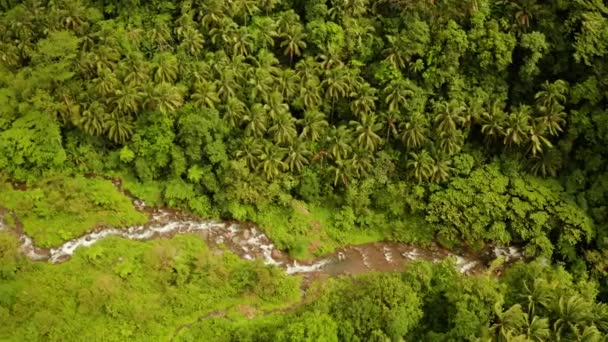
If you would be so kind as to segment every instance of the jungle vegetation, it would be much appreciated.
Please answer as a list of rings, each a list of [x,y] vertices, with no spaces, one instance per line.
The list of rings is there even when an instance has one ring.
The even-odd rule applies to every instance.
[[[608,201],[608,6],[600,0],[75,0],[0,0],[0,207],[12,211],[40,246],[54,247],[100,224],[126,226],[146,221],[106,179],[121,179],[124,189],[149,205],[171,207],[205,217],[257,222],[280,248],[299,258],[324,255],[345,244],[384,240],[478,250],[492,244],[521,246],[527,258],[544,260],[514,267],[499,279],[490,274],[467,279],[445,265],[415,264],[403,273],[332,280],[319,288],[313,299],[288,310],[298,297],[297,281],[270,267],[239,261],[229,255],[209,255],[204,243],[190,237],[143,243],[111,239],[61,265],[46,265],[22,259],[11,233],[0,234],[0,340],[153,340],[169,338],[177,326],[205,313],[249,303],[272,312],[250,319],[237,312],[234,317],[211,317],[178,335],[186,340],[351,341],[419,340],[438,341],[602,341],[608,332]]]

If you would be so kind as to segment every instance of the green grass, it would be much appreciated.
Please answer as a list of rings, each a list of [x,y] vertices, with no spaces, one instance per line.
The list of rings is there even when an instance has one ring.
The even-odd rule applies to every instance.
[[[388,233],[380,224],[372,228],[359,228],[355,222],[345,222],[336,210],[313,206],[308,206],[302,202],[293,200],[290,208],[284,208],[273,206],[264,209],[261,213],[257,214],[254,220],[264,231],[275,244],[279,248],[287,251],[293,257],[303,260],[332,253],[338,248],[346,245],[367,243],[388,239]]]
[[[245,306],[255,310],[266,311],[290,306],[300,301],[300,277],[288,277],[282,270],[256,262],[245,261],[228,251],[211,251],[198,236],[181,235],[173,238],[139,242],[112,237],[103,240],[91,247],[77,250],[72,259],[57,265],[22,260],[13,275],[0,280],[0,341],[168,341],[178,326],[195,322],[200,316],[219,310],[234,311]],[[6,232],[0,234],[0,244],[3,236],[12,236]],[[0,245],[0,250],[9,248]]]
[[[119,192],[110,181],[99,179],[89,179],[81,176],[71,177],[63,176],[50,179],[31,185],[25,190],[13,189],[12,185],[7,182],[0,183],[0,206],[13,211],[22,224],[25,231],[35,242],[38,246],[47,247],[57,246],[68,240],[77,237],[98,226],[124,227],[145,223],[148,217],[134,208],[129,198]]]

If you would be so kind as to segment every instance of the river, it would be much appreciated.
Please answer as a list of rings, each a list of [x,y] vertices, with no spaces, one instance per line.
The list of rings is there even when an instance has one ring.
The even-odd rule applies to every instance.
[[[490,247],[481,252],[465,252],[457,253],[435,245],[423,248],[394,242],[378,242],[340,248],[332,254],[308,261],[295,260],[275,247],[271,240],[256,225],[228,221],[224,222],[201,219],[171,210],[147,208],[142,201],[134,200],[134,204],[139,210],[147,212],[151,218],[147,224],[123,229],[108,227],[96,229],[80,237],[70,240],[55,248],[46,249],[37,247],[32,239],[19,228],[13,231],[19,236],[22,252],[32,260],[59,263],[68,260],[78,248],[86,248],[109,236],[118,236],[128,239],[141,241],[160,238],[170,238],[177,234],[194,234],[204,239],[211,248],[219,248],[224,246],[242,258],[250,260],[261,259],[268,265],[275,265],[284,269],[287,274],[303,274],[310,278],[329,277],[358,274],[376,271],[383,272],[400,271],[410,262],[416,260],[427,260],[436,262],[453,257],[455,266],[464,274],[473,274],[482,272],[493,259],[502,256],[507,264],[522,258],[521,251],[514,247]],[[12,215],[5,211],[0,216],[0,230],[7,229],[2,215]]]

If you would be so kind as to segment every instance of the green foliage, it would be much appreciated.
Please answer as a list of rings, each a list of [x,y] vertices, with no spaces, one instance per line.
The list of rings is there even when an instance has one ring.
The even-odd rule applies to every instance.
[[[31,185],[25,190],[16,189],[9,183],[1,183],[0,206],[14,212],[27,234],[32,237],[36,244],[43,247],[53,247],[82,234],[98,226],[126,227],[145,223],[147,219],[146,215],[135,210],[130,200],[125,196],[118,192],[110,181],[95,179],[88,179],[80,176],[76,177],[58,176]]]

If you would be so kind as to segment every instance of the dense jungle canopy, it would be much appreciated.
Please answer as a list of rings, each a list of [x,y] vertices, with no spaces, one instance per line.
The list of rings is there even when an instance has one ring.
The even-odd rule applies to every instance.
[[[0,232],[0,339],[12,341],[168,340],[180,325],[189,324],[175,339],[204,341],[606,341],[608,327],[608,5],[599,0],[105,0],[0,0],[0,206],[7,229]],[[100,225],[129,226],[147,221],[107,179],[120,179],[124,190],[151,206],[170,207],[202,217],[256,222],[283,251],[300,260],[325,255],[345,245],[384,240],[426,246],[436,243],[449,248],[479,251],[490,245],[520,245],[529,263],[468,277],[459,274],[449,263],[416,263],[399,273],[344,277],[314,285],[300,299],[300,281],[271,266],[241,260],[228,252],[219,256],[194,236],[145,242],[108,239],[58,266],[25,259],[12,230],[23,229],[39,246],[54,247]],[[242,307],[256,308],[251,315]]]

